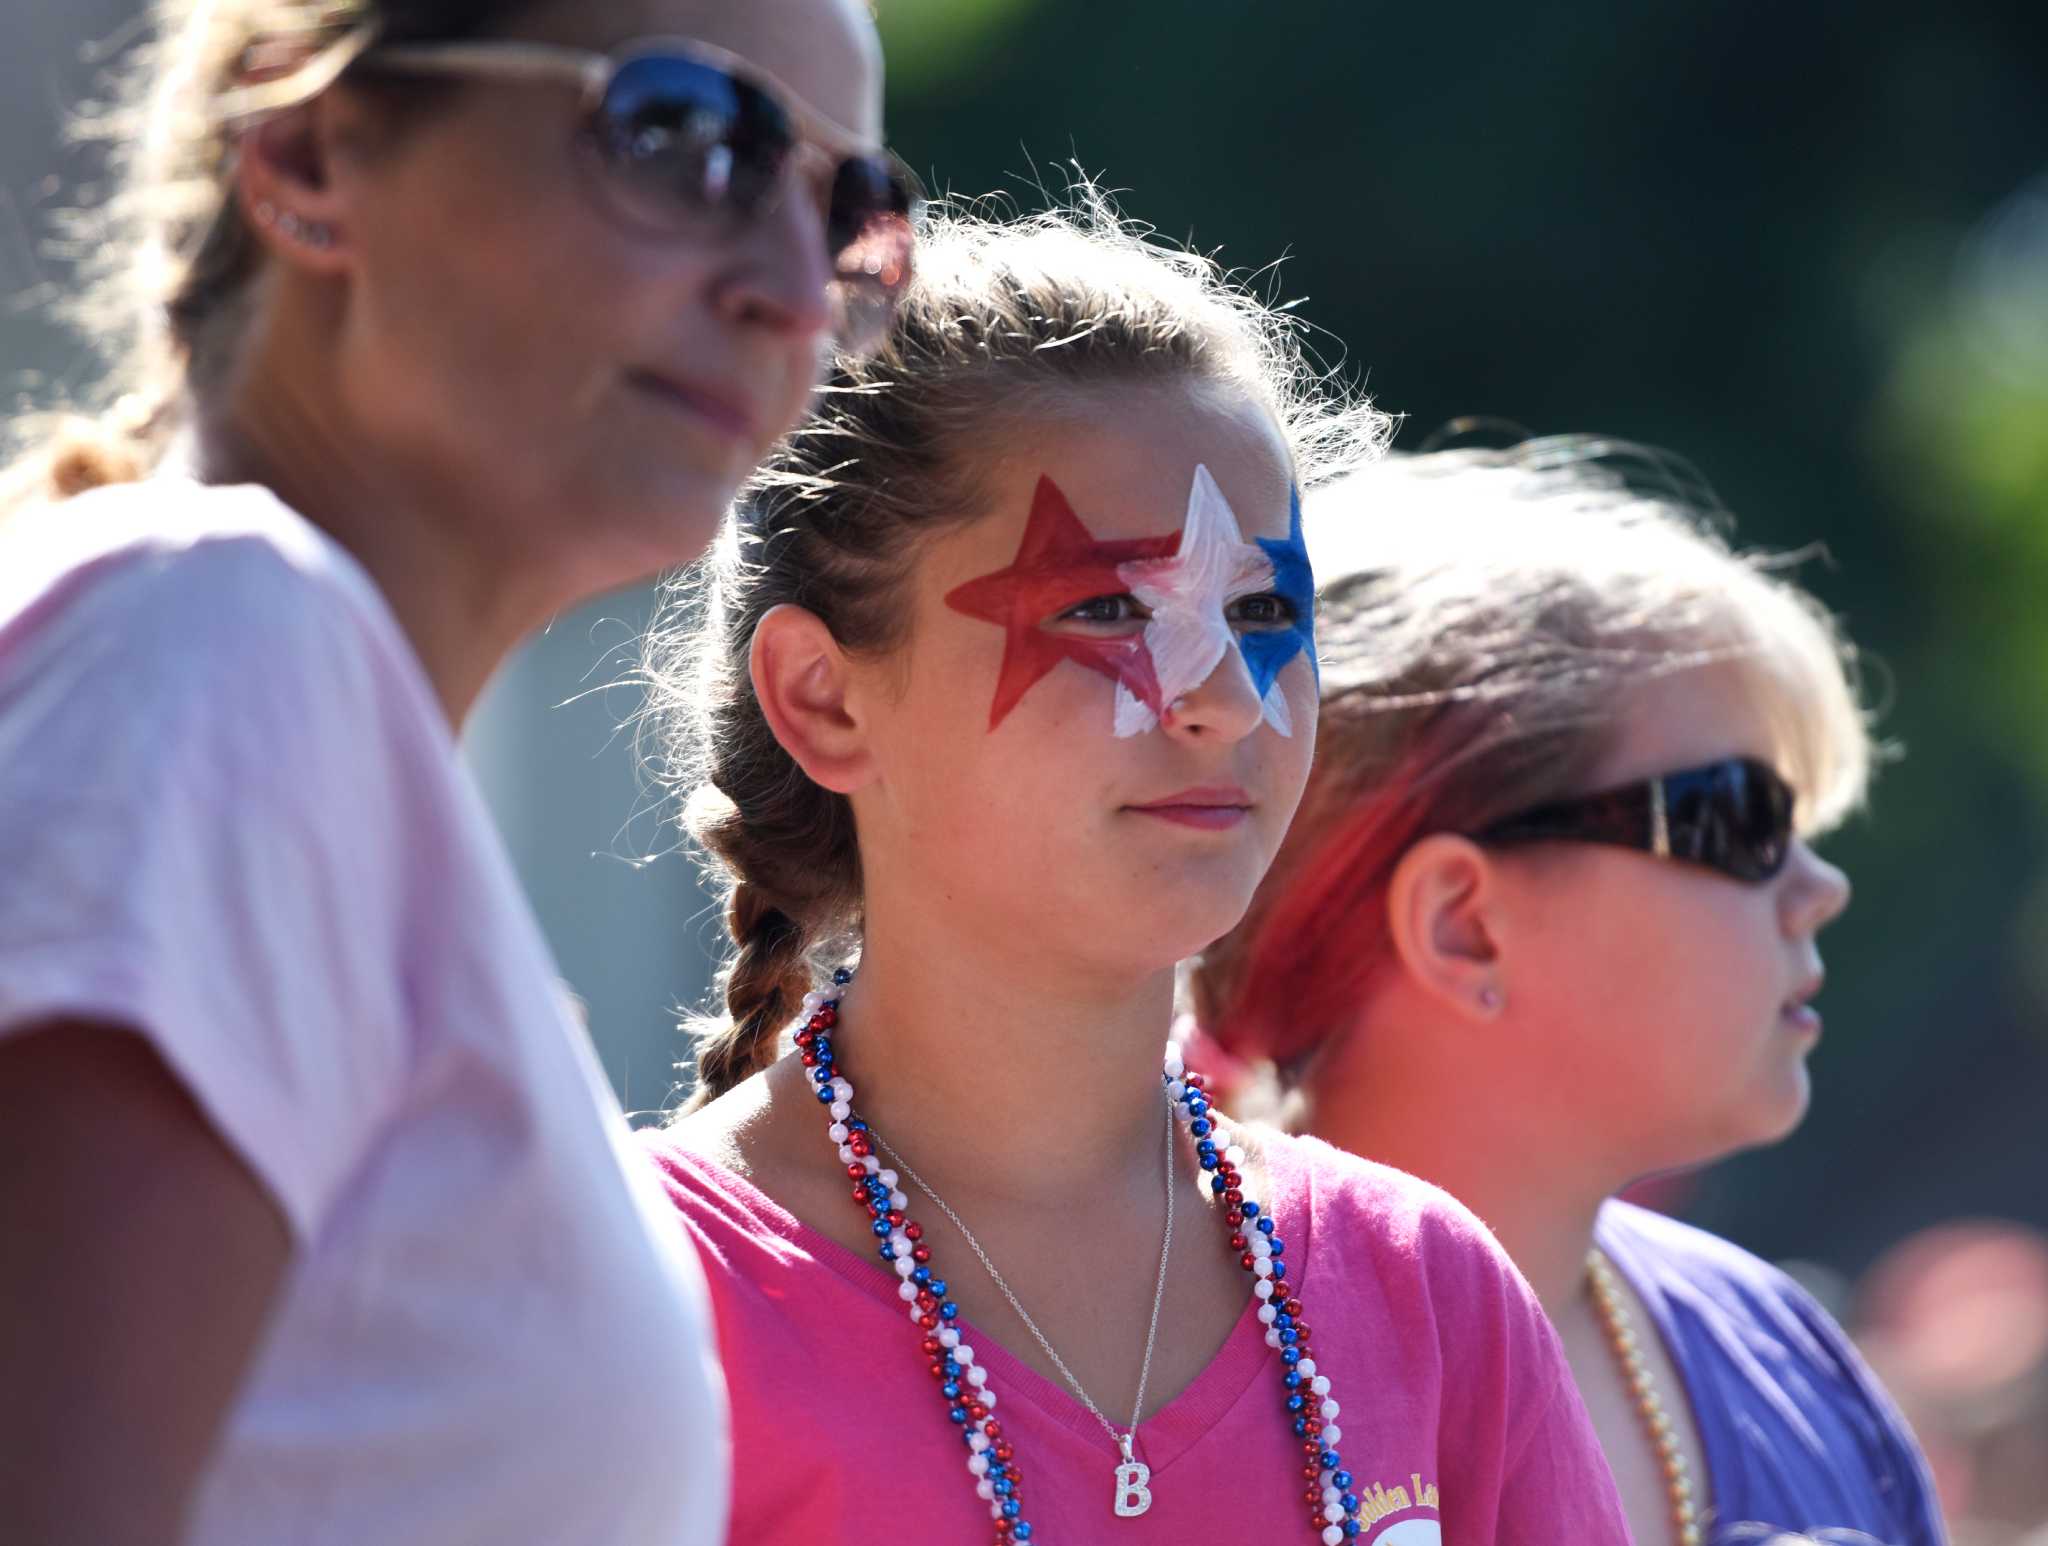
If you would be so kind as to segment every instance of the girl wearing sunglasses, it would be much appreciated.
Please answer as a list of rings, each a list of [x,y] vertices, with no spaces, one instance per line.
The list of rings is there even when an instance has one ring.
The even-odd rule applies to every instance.
[[[734,1538],[760,1546],[862,1536],[942,1541],[1620,1542],[1624,1528],[1558,1351],[1535,1303],[1470,1215],[1427,1187],[1312,1142],[1259,1140],[1222,1116],[1165,1055],[1176,962],[1232,924],[1278,845],[1308,770],[1314,729],[1314,601],[1293,486],[1376,449],[1384,419],[1315,394],[1284,323],[1197,258],[1164,252],[1085,210],[1006,225],[954,214],[922,232],[918,276],[883,352],[855,367],[759,478],[681,622],[657,633],[649,668],[689,823],[726,880],[734,946],[722,1015],[703,1029],[696,1108],[652,1143],[678,1213],[706,1258],[732,1390],[736,1443]]]
[[[1727,1538],[1737,1529],[1857,1530],[1884,1542],[1933,1546],[1943,1533],[1917,1445],[1838,1327],[1786,1277],[1726,1242],[1610,1197],[1631,1180],[1786,1137],[1805,1112],[1823,966],[1815,938],[1847,905],[1849,883],[1808,842],[1861,803],[1872,754],[1846,644],[1826,612],[1765,560],[1735,554],[1713,528],[1665,495],[1632,491],[1625,456],[1569,438],[1531,442],[1509,453],[1449,452],[1394,458],[1320,497],[1307,518],[1324,645],[1318,766],[1282,854],[1240,928],[1206,952],[1194,979],[1200,1064],[1269,1059],[1289,1092],[1289,1124],[1439,1183],[1489,1221],[1554,1318],[1643,1546]]]
[[[120,399],[102,422],[24,426],[0,532],[0,954],[0,1518],[10,1541],[711,1543],[722,1538],[728,1455],[702,1284],[624,1130],[454,745],[483,682],[520,636],[577,600],[696,557],[742,478],[807,404],[826,351],[864,347],[909,275],[911,189],[878,142],[879,58],[866,6],[850,0],[167,0],[133,115],[112,120],[127,191],[106,214],[108,285],[98,299]]]

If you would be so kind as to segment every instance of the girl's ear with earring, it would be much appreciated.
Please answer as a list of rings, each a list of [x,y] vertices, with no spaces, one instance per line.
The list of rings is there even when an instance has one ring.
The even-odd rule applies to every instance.
[[[321,99],[269,115],[237,134],[233,151],[234,189],[247,221],[265,243],[295,264],[323,273],[331,272],[347,243],[348,200],[331,175],[336,128],[334,115]]]
[[[276,231],[283,239],[318,250],[324,250],[332,245],[334,238],[332,228],[324,222],[306,219],[289,210],[280,210],[267,199],[255,204],[254,212],[258,222]]]

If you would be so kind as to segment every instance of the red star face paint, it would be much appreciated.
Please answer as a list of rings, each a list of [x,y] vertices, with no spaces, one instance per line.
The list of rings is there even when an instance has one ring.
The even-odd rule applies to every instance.
[[[1283,735],[1291,734],[1290,715],[1276,677],[1289,659],[1305,650],[1313,661],[1312,588],[1293,519],[1286,541],[1245,543],[1233,512],[1205,465],[1196,468],[1183,530],[1156,538],[1100,542],[1089,533],[1055,483],[1041,476],[1018,556],[1010,567],[961,585],[946,596],[949,607],[1006,628],[1006,647],[990,718],[993,730],[1038,680],[1063,660],[1072,660],[1115,681],[1114,734],[1126,738],[1156,727],[1167,705],[1206,682],[1231,649],[1240,647],[1266,722]],[[1049,632],[1040,625],[1086,600],[1127,594],[1149,614],[1141,635],[1093,639]],[[1252,596],[1267,596],[1285,616],[1240,637],[1236,604]]]
[[[1180,535],[1120,541],[1097,541],[1081,523],[1062,492],[1049,477],[1040,476],[1021,546],[1011,566],[956,587],[945,599],[952,609],[1005,628],[1006,646],[988,726],[994,731],[1032,685],[1066,659],[1116,680],[1120,697],[1126,693],[1157,708],[1161,701],[1149,651],[1140,637],[1091,638],[1049,633],[1039,625],[1084,601],[1126,590],[1118,569],[1122,564],[1171,556]]]

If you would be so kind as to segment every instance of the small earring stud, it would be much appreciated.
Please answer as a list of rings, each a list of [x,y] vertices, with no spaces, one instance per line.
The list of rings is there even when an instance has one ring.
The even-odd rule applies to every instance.
[[[324,250],[332,244],[333,238],[331,228],[324,223],[305,219],[287,210],[278,217],[277,226],[279,233],[288,240],[295,241],[315,250]]]
[[[1478,1003],[1481,1008],[1489,1013],[1498,1011],[1502,1004],[1502,999],[1498,990],[1491,986],[1482,987],[1478,995]]]
[[[276,230],[282,238],[318,250],[323,250],[331,246],[334,238],[332,228],[324,222],[308,220],[289,210],[281,211],[267,199],[256,203],[254,212],[258,222]]]

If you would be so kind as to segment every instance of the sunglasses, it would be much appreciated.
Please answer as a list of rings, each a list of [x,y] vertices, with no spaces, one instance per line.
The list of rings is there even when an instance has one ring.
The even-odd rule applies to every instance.
[[[825,193],[826,243],[839,310],[838,343],[854,351],[872,346],[885,331],[912,271],[914,217],[923,200],[914,176],[897,158],[810,109],[796,93],[736,54],[695,40],[659,38],[607,54],[512,40],[403,44],[373,48],[358,61],[360,70],[558,82],[580,88],[590,144],[603,167],[599,185],[616,213],[636,227],[662,234],[697,235],[710,226],[740,227],[773,213],[789,184],[792,163],[812,166]]]
[[[1796,793],[1773,768],[1755,759],[1731,758],[1581,797],[1548,803],[1494,822],[1474,835],[1480,843],[1496,846],[1555,841],[1607,843],[1701,865],[1743,882],[1759,883],[1777,876],[1788,858],[1794,831]]]

